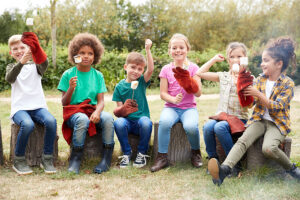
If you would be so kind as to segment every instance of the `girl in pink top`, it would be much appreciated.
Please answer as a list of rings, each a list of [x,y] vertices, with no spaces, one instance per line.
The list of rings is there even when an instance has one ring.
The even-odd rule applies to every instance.
[[[200,149],[200,138],[198,124],[199,118],[196,103],[195,96],[198,97],[201,95],[201,82],[199,76],[196,76],[196,73],[199,68],[197,65],[187,60],[187,54],[190,49],[190,45],[186,36],[177,33],[172,36],[168,45],[169,51],[169,55],[173,58],[173,62],[163,67],[160,73],[160,95],[162,100],[166,101],[165,107],[162,111],[160,118],[158,132],[158,154],[154,164],[151,168],[151,171],[154,172],[168,166],[167,154],[170,137],[170,132],[173,125],[178,122],[181,122],[186,133],[192,149],[192,156],[191,161],[194,167],[202,167],[202,159]]]

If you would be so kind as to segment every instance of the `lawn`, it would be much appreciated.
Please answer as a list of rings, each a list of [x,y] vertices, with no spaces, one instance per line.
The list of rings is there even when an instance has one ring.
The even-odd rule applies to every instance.
[[[99,160],[94,160],[87,162],[83,162],[80,175],[75,175],[67,173],[69,151],[69,147],[63,138],[60,130],[62,122],[62,109],[60,103],[48,102],[49,110],[56,118],[58,123],[59,145],[59,156],[58,173],[53,175],[47,175],[39,168],[35,166],[33,175],[23,176],[17,175],[11,168],[11,164],[8,160],[9,155],[10,141],[10,122],[8,118],[10,110],[10,102],[0,101],[0,113],[2,136],[5,158],[5,165],[0,167],[0,199],[126,199],[147,199],[151,200],[158,199],[236,199],[240,200],[245,199],[282,199],[300,199],[300,184],[289,177],[277,177],[268,169],[262,168],[255,171],[251,171],[245,170],[240,178],[236,178],[226,179],[224,183],[221,187],[216,187],[212,182],[210,176],[206,175],[207,162],[202,133],[202,126],[209,116],[214,114],[219,99],[202,99],[198,99],[199,122],[199,126],[201,137],[201,149],[204,160],[204,166],[199,169],[193,168],[190,163],[180,163],[155,173],[149,171],[153,157],[150,162],[144,169],[136,169],[131,167],[128,169],[120,169],[116,166],[120,152],[120,146],[115,135],[116,147],[113,157],[113,162],[110,171],[100,175],[90,173]],[[295,162],[300,162],[300,114],[300,102],[293,101],[291,106],[292,132],[289,136],[293,139],[292,146],[291,159]],[[149,102],[151,114],[151,119],[155,122],[159,120],[159,116],[164,104],[161,100],[154,100]],[[105,102],[105,110],[111,113],[115,105],[113,102]],[[56,92],[47,92],[47,96],[57,97]],[[8,95],[4,94],[1,97]]]

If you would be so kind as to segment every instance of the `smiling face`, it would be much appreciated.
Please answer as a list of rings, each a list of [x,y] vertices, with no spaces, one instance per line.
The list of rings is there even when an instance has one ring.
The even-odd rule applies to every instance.
[[[240,59],[241,57],[245,57],[246,55],[244,53],[244,49],[240,47],[233,49],[229,55],[227,59],[228,59],[229,67],[230,65],[230,70],[232,70],[233,63],[234,64],[239,64],[240,66]]]
[[[16,42],[18,43],[11,44],[10,48],[10,50],[11,48],[10,53],[14,59],[16,59],[17,62],[19,62],[27,49],[28,49],[28,46],[25,44],[21,42]]]
[[[79,49],[78,54],[81,57],[82,61],[82,62],[77,65],[81,70],[82,71],[86,71],[81,69],[87,68],[89,69],[94,61],[94,53],[93,49],[89,46],[83,46]]]
[[[139,64],[133,63],[128,63],[130,64],[126,64],[125,63],[124,68],[127,73],[127,76],[126,81],[130,83],[131,82],[136,80],[141,77],[141,76],[144,71],[145,64],[143,63]]]
[[[169,51],[169,53],[173,59],[175,63],[182,62],[184,62],[186,59],[188,51],[188,48],[184,40],[183,39],[175,38],[173,39],[172,39]]]
[[[261,66],[263,73],[264,74],[270,78],[268,79],[274,79],[276,80],[279,76],[281,72],[282,66],[282,61],[277,61],[269,55],[268,51],[263,51],[262,57],[262,61]]]

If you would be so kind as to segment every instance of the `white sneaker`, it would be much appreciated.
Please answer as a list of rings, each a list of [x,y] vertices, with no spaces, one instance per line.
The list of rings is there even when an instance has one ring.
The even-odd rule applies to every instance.
[[[122,155],[124,156],[120,156],[117,158],[121,159],[120,164],[120,168],[127,168],[129,165],[131,156],[129,155]]]
[[[143,154],[139,152],[137,155],[137,156],[133,164],[134,167],[140,168],[144,167],[147,163],[147,159],[145,158],[149,157],[150,157],[150,156]]]

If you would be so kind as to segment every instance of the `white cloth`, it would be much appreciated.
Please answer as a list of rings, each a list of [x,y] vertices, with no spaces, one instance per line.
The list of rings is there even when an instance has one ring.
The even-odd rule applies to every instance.
[[[38,74],[36,65],[34,64],[25,64],[22,68],[16,80],[13,84],[11,84],[12,88],[11,93],[11,113],[10,117],[12,118],[14,114],[20,110],[35,110],[41,108],[46,108],[47,110],[47,106],[43,90],[41,81],[42,77]]]
[[[273,81],[267,80],[266,84],[266,88],[265,93],[266,93],[266,97],[269,99],[271,95],[273,87],[275,83],[275,81]],[[271,121],[273,121],[271,117],[267,108],[265,108],[265,112],[263,116],[263,119]]]

